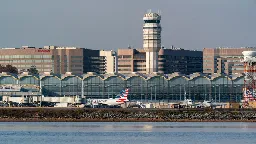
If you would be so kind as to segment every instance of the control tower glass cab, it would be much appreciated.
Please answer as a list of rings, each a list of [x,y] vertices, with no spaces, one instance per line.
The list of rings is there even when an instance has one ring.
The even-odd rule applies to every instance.
[[[143,18],[144,22],[143,29],[143,47],[146,53],[146,73],[149,74],[154,72],[158,72],[158,53],[161,47],[161,27],[160,22],[161,18],[160,14],[156,13],[150,13],[152,12],[145,14]]]

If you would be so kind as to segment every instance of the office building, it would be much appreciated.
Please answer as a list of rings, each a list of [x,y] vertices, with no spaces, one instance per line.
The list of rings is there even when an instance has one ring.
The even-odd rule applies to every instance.
[[[32,47],[24,46],[20,48],[0,48],[0,64],[5,65],[9,64],[17,68],[20,73],[27,71],[29,68],[34,67],[41,73],[46,72],[50,72],[58,74],[63,74],[67,72],[71,72],[74,74],[81,74],[89,72],[95,72],[99,74],[111,73],[115,73],[117,69],[116,70],[117,65],[116,52],[112,51],[96,50],[87,49],[74,47],[67,47],[49,46],[45,46],[42,48],[38,48]]]
[[[43,48],[38,48],[32,47],[24,46],[20,48],[1,48],[0,51],[0,64],[5,65],[9,64],[17,68],[20,72],[27,71],[28,68],[34,67],[40,72],[38,73],[47,72],[58,73],[63,74],[67,72],[71,72],[75,74],[82,74],[83,72],[83,52],[81,48],[71,47],[46,46]]]
[[[180,72],[184,74],[190,74],[196,72],[202,72],[202,51],[186,50],[179,48],[172,48],[170,49],[162,48],[159,50],[158,59],[158,73],[167,74],[169,74],[175,72]],[[118,49],[118,72],[124,74],[133,72],[137,72],[145,74],[147,74],[146,56],[146,52],[142,49],[133,49],[130,48],[126,49]]]
[[[104,63],[105,59],[104,57],[100,57],[100,51],[98,50],[87,49],[83,49],[83,63],[84,61],[83,72],[85,73],[90,72],[94,72],[100,74],[104,74],[105,72],[105,68]]]
[[[168,74],[176,72],[179,72],[183,74],[191,74],[197,72],[202,72],[203,70],[203,55],[202,51],[191,50],[187,50],[180,48],[175,48],[173,47],[169,49],[160,49],[159,53],[158,64],[158,72],[161,73]]]
[[[90,72],[94,72],[99,74],[112,73],[116,73],[117,71],[117,63],[116,52],[111,50],[112,51],[99,50],[83,49],[83,54],[84,68],[83,72],[85,73]]]
[[[127,49],[118,49],[117,56],[118,54],[118,72],[121,73],[130,73],[134,72],[145,73],[143,74],[147,73],[146,68],[146,52],[142,49],[133,49],[129,48]]]
[[[203,51],[203,72],[209,74],[217,73],[220,74],[228,74],[243,73],[244,71],[244,65],[242,61],[243,57],[242,51],[251,51],[256,50],[256,48],[254,47],[242,47],[240,48],[204,48]]]
[[[118,63],[117,59],[117,55],[115,51],[109,50],[111,51],[100,50],[100,57],[103,57],[104,59],[104,65],[103,65],[105,69],[105,73],[116,73],[118,72],[117,67]]]

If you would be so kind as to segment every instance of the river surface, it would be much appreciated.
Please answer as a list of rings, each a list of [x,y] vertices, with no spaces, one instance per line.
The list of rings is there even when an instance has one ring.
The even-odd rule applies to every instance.
[[[0,143],[7,144],[84,144],[88,143],[93,144],[157,144],[155,143],[164,144],[184,144],[188,143],[201,144],[232,144],[236,143],[247,144],[256,144],[256,123],[230,122],[162,122],[118,122],[46,122],[2,122],[0,125]]]

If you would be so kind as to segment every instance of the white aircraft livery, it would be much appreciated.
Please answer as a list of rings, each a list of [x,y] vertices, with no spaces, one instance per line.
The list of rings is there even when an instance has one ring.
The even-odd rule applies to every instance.
[[[128,98],[129,90],[127,87],[127,89],[120,91],[122,92],[118,95],[113,99],[114,98],[104,99],[93,99],[92,101],[92,105],[96,105],[100,104],[105,105],[112,106],[124,104],[124,103],[129,101]]]

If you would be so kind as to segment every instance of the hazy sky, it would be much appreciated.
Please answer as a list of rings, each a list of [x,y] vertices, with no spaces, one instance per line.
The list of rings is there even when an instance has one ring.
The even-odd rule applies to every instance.
[[[161,9],[162,15],[162,19],[161,24],[163,28],[162,35],[162,45],[169,47],[172,45],[188,49],[201,49],[205,47],[213,47],[226,46],[231,47],[252,46],[256,46],[256,0],[0,0],[0,47],[18,47],[25,45],[40,47],[45,45],[74,46],[96,49],[108,49],[126,48],[129,44],[136,48],[142,48],[142,35],[143,15],[149,8],[156,12]]]

